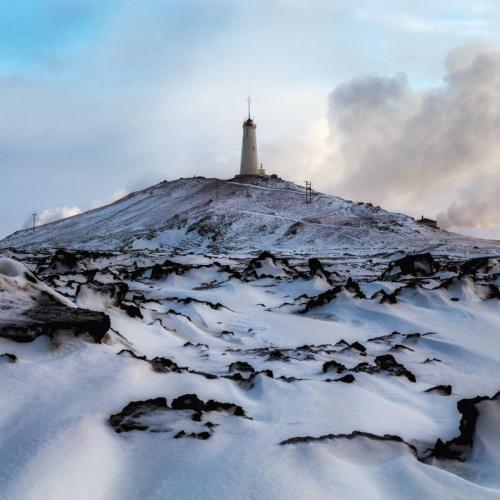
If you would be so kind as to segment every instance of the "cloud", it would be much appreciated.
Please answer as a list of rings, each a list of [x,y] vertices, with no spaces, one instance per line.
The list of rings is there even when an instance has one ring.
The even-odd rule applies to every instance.
[[[70,217],[82,213],[82,210],[76,206],[72,207],[67,207],[54,207],[48,208],[36,215],[36,225],[38,226],[46,224]],[[24,223],[24,228],[32,227],[33,221],[32,216]]]
[[[421,34],[437,33],[455,37],[458,32],[462,36],[486,36],[491,34],[496,28],[495,23],[483,17],[462,18],[427,16],[395,12],[374,13],[366,11],[358,10],[357,14],[360,19],[373,21],[404,31]]]
[[[404,73],[391,76],[369,75],[361,76],[338,85],[329,97],[328,121],[333,152],[328,157],[319,172],[326,180],[334,170],[338,177],[335,185],[326,181],[326,188],[348,197],[375,202],[389,208],[409,212],[414,215],[438,216],[442,225],[447,228],[466,227],[474,228],[500,226],[500,170],[497,165],[500,153],[500,50],[490,45],[468,45],[452,51],[445,60],[445,73],[442,84],[433,88],[413,89]]]
[[[95,209],[112,203],[126,196],[129,192],[126,188],[121,188],[107,196],[103,198],[94,200],[91,204],[91,209]]]

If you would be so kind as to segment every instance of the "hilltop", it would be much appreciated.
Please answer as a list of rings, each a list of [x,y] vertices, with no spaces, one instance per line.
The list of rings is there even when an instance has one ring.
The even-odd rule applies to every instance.
[[[26,230],[17,231],[0,242],[0,248],[13,247],[21,249],[46,249],[62,247],[73,249],[100,250],[119,250],[160,249],[180,252],[243,255],[266,249],[280,254],[293,255],[343,255],[347,253],[368,255],[380,252],[416,252],[431,251],[435,253],[498,253],[500,242],[473,239],[417,224],[413,218],[399,213],[392,213],[367,203],[351,201],[314,191],[312,203],[305,203],[304,188],[293,183],[274,177],[225,180],[196,177],[162,182],[146,189],[132,193],[113,203],[63,220]]]

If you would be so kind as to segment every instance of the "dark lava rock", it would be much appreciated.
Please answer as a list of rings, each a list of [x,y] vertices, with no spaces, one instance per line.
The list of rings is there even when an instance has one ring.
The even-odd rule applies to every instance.
[[[378,356],[375,359],[375,367],[366,362],[360,363],[351,370],[355,372],[363,372],[373,374],[381,371],[385,371],[396,376],[405,376],[410,382],[416,382],[415,375],[405,368],[402,364],[398,363],[392,355],[388,354],[384,355]]]
[[[403,275],[420,276],[433,276],[440,268],[439,264],[435,261],[430,253],[423,253],[425,254],[407,255],[400,259],[390,262],[387,270],[382,275],[381,280],[390,280],[391,278]]]
[[[126,405],[120,412],[109,417],[109,423],[114,428],[117,433],[128,432],[134,430],[147,430],[149,427],[137,421],[143,415],[159,410],[167,410],[168,407],[166,398],[162,397],[157,398],[141,401],[132,402]]]
[[[341,373],[346,370],[346,369],[345,365],[334,360],[331,360],[324,363],[322,369],[323,373],[328,373],[326,372],[334,371],[337,373]]]
[[[238,405],[230,403],[224,403],[213,400],[209,400],[205,405],[204,410],[207,412],[213,411],[224,412],[230,413],[236,416],[242,416],[242,417],[246,416],[244,411],[242,407]]]
[[[461,265],[461,273],[468,275],[475,276],[478,274],[490,274],[493,269],[498,266],[499,262],[499,257],[480,257],[468,260]]]
[[[402,344],[394,344],[390,349],[391,352],[398,352],[406,350],[413,352],[415,350]]]
[[[444,396],[448,396],[452,394],[452,386],[450,385],[438,385],[436,386],[428,389],[424,392],[431,393],[436,393]]]
[[[355,381],[355,377],[351,374],[347,374],[342,377],[334,380],[334,381],[339,382],[347,383],[351,383]]]
[[[6,362],[11,363],[16,363],[17,361],[17,357],[13,354],[8,353],[4,353],[0,355],[0,359],[4,359]]]
[[[459,435],[445,443],[440,439],[437,440],[434,447],[431,451],[431,457],[442,459],[458,460],[462,461],[471,449],[473,445],[477,421],[479,416],[479,412],[476,406],[483,401],[492,401],[500,398],[500,391],[491,397],[485,396],[479,396],[469,399],[463,399],[457,402],[457,408],[461,416],[459,427]]]
[[[371,338],[368,339],[368,342],[372,342],[381,343],[389,342],[397,338],[403,337],[404,336],[400,333],[396,331],[395,331],[390,334],[385,335]]]
[[[163,373],[172,372],[178,372],[182,369],[173,361],[167,358],[160,357],[156,357],[150,361],[152,367],[154,371]]]
[[[129,317],[143,319],[143,316],[141,311],[140,308],[133,304],[126,303],[122,303],[121,305],[120,303],[120,308],[126,312]]]
[[[194,374],[198,375],[210,380],[214,380],[219,378],[217,375],[201,371],[196,370],[188,369],[188,372]],[[179,368],[179,371],[183,371],[183,368]]]
[[[30,342],[42,335],[46,335],[53,339],[60,333],[71,333],[77,336],[89,337],[94,343],[100,343],[110,327],[110,319],[105,313],[79,308],[72,308],[54,301],[39,306],[28,311],[13,323],[0,323],[0,336],[19,342]]]
[[[389,293],[384,290],[380,290],[372,295],[370,299],[372,300],[376,299],[380,299],[378,303],[384,304],[382,303],[395,304],[398,302],[397,297],[399,294],[400,290],[399,288],[390,293]]]
[[[401,443],[407,446],[415,455],[418,459],[418,452],[414,445],[406,442],[400,436],[384,434],[383,436],[361,431],[354,431],[349,434],[328,434],[317,437],[307,436],[299,436],[290,438],[281,442],[280,445],[285,445],[306,443],[326,441],[342,439],[347,439],[349,440],[361,437],[367,438],[378,441],[387,441]]]
[[[198,398],[197,394],[186,394],[176,398],[172,401],[171,408],[175,410],[192,410],[196,412],[202,412],[205,406],[204,402]]]
[[[210,438],[211,436],[211,434],[207,431],[203,431],[203,432],[196,434],[196,438],[202,440],[206,440]]]
[[[500,291],[497,285],[493,284],[488,284],[487,289],[486,299],[500,299]]]
[[[335,347],[343,347],[347,348],[349,347],[349,343],[348,343],[343,339],[339,340],[334,346]]]
[[[284,273],[288,276],[293,277],[299,274],[296,269],[292,267],[289,263],[287,259],[283,258],[278,258],[268,251],[263,251],[259,256],[254,258],[249,261],[249,263],[243,273],[244,276],[250,277],[250,276],[263,278],[266,277],[277,277],[266,275],[262,273],[258,274],[257,271],[261,269],[264,262],[268,259],[270,259],[276,267],[281,268]]]
[[[206,344],[202,343],[198,343],[194,344],[190,341],[189,341],[185,343],[184,342],[183,347],[202,347],[206,349],[209,349],[209,346]]]
[[[331,273],[325,269],[319,259],[315,258],[310,258],[308,262],[309,269],[309,273],[310,277],[317,277],[324,278],[331,286]]]
[[[160,357],[156,357],[150,360],[146,356],[137,354],[129,349],[122,349],[117,355],[127,354],[136,359],[149,363],[154,371],[161,373],[176,372],[186,371],[186,368],[182,368],[178,366],[175,362],[167,358]]]
[[[172,430],[169,424],[161,424],[161,418],[155,419],[157,423],[149,425],[141,421],[141,417],[157,412],[186,411],[191,411],[190,419],[195,422],[202,422],[203,413],[212,411],[223,412],[236,416],[248,418],[245,413],[242,407],[232,403],[226,403],[210,400],[206,403],[199,399],[197,395],[193,394],[185,394],[173,400],[171,406],[168,406],[166,398],[162,397],[142,401],[132,402],[125,406],[120,412],[109,417],[109,424],[119,433],[137,430],[141,431],[160,432],[168,432]],[[199,439],[208,439],[211,435],[208,431],[188,434],[182,430],[175,435],[175,438],[186,437],[193,437]],[[207,421],[204,425],[207,428],[212,429],[217,425]]]
[[[237,361],[232,363],[231,363],[229,367],[229,372],[247,372],[254,373],[255,369],[248,363],[243,361]]]
[[[314,297],[310,298],[306,304],[304,309],[301,313],[306,313],[312,309],[320,307],[329,303],[337,297],[337,296],[342,290],[341,286],[336,286]]]
[[[149,278],[153,280],[161,280],[166,278],[171,274],[181,275],[190,270],[192,266],[181,264],[168,259],[162,264],[156,264],[152,267]]]
[[[183,298],[175,298],[175,301],[181,303],[188,305],[187,304],[195,303],[202,304],[209,306],[210,308],[214,310],[218,310],[222,308],[228,309],[227,307],[220,303],[213,303],[208,301],[196,299],[192,297],[185,297]]]
[[[349,346],[349,347],[364,353],[366,352],[366,347],[357,341],[356,341]]]
[[[408,380],[412,382],[416,382],[416,378],[415,375],[405,368],[402,364],[398,363],[392,355],[388,354],[386,355],[382,355],[375,358],[375,362],[380,369],[388,372],[394,375],[399,376],[405,376]]]
[[[53,270],[62,271],[74,270],[78,269],[78,258],[76,254],[63,249],[58,249],[53,256],[49,265],[49,268]]]
[[[184,430],[180,430],[174,437],[175,439],[184,438],[186,438],[184,437],[196,439],[205,440],[210,439],[211,435],[208,431],[204,431],[200,433],[193,433],[187,434]]]
[[[427,358],[421,363],[426,364],[436,362],[437,362],[441,363],[442,361],[440,359],[436,358]]]
[[[344,286],[345,289],[351,293],[355,294],[356,297],[361,298],[365,298],[365,294],[361,291],[359,284],[350,277],[349,277],[345,285]]]
[[[117,353],[119,355],[126,354],[136,359],[142,360],[144,361],[148,361],[146,356],[144,355],[139,355],[133,351],[129,349],[123,349]]]
[[[333,287],[318,295],[310,298],[305,305],[305,309],[300,312],[302,313],[306,313],[311,310],[325,305],[335,300],[338,294],[345,290],[353,294],[358,298],[365,298],[364,294],[361,290],[358,283],[351,279],[353,278],[349,278],[344,286],[337,286]]]
[[[268,353],[268,360],[275,361],[288,361],[289,357],[279,350],[273,350]]]

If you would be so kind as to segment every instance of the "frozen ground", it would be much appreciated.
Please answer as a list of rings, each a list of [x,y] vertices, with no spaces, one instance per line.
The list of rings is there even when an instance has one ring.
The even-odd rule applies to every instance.
[[[441,253],[396,261],[401,255],[344,256],[308,261],[297,255],[288,262],[266,253],[252,260],[143,250],[110,253],[19,251],[4,250],[0,262],[0,351],[1,397],[0,430],[0,483],[3,500],[174,499],[307,499],[311,498],[354,499],[500,499],[500,363],[499,258],[467,259]],[[75,314],[75,328],[58,329],[47,303],[57,306],[62,314]],[[104,337],[98,335],[106,316],[111,326]]]
[[[243,256],[266,249],[278,253],[297,257],[312,256],[343,256],[347,254],[365,256],[379,253],[431,251],[435,254],[456,254],[465,255],[499,253],[500,243],[469,238],[419,225],[411,218],[402,214],[392,213],[365,203],[350,201],[316,192],[310,205],[305,203],[304,188],[280,179],[270,178],[227,181],[197,177],[161,183],[150,188],[132,194],[110,205],[63,220],[28,230],[20,231],[1,241],[0,247],[33,248],[63,248],[104,250],[158,249],[203,254]]]

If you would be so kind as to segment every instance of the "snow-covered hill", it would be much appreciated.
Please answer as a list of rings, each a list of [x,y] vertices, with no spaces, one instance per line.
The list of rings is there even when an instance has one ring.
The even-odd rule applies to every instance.
[[[266,249],[282,254],[293,255],[315,255],[370,254],[379,252],[410,251],[432,251],[436,253],[497,253],[500,249],[500,243],[473,239],[419,225],[411,218],[402,214],[392,213],[365,203],[358,203],[315,192],[311,204],[305,204],[304,188],[277,178],[226,181],[196,177],[161,183],[147,189],[131,194],[112,204],[63,220],[28,230],[18,231],[0,242],[0,248],[56,248],[125,250],[155,248],[181,252],[242,255]]]
[[[162,183],[101,208],[29,231],[20,231],[1,242],[0,260],[0,489],[5,500],[241,499],[300,500],[312,498],[385,500],[450,498],[500,500],[500,243],[473,239],[418,225],[412,218],[315,192],[312,204],[305,204],[303,188],[276,178],[236,181],[196,178]]]

